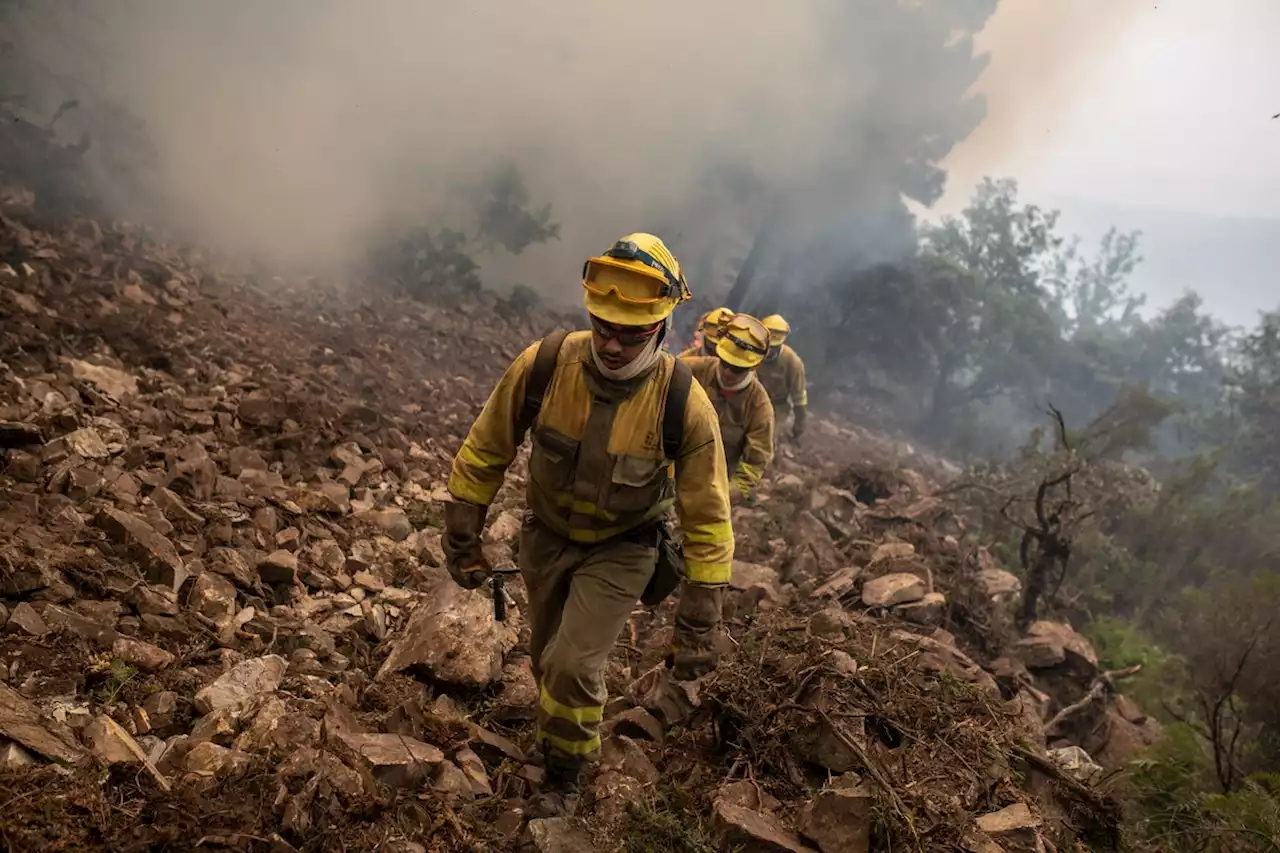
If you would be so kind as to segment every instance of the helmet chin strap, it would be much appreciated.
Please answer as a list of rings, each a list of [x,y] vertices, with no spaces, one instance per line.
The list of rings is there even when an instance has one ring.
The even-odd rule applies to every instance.
[[[603,364],[596,349],[594,335],[591,340],[591,352],[593,361],[596,368],[606,379],[617,381],[626,381],[640,375],[653,367],[659,359],[661,343],[665,336],[667,329],[668,321],[664,320],[659,330],[651,337],[643,350],[629,363],[618,369],[611,369]]]

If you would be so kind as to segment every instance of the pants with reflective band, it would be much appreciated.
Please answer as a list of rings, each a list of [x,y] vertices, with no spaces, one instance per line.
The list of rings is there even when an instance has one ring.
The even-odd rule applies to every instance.
[[[606,699],[603,671],[611,650],[656,569],[657,549],[650,545],[614,540],[592,545],[577,544],[549,530],[530,513],[526,513],[519,546],[519,564],[528,592],[532,666],[540,690],[536,736],[556,754],[594,759],[600,748],[599,728]]]

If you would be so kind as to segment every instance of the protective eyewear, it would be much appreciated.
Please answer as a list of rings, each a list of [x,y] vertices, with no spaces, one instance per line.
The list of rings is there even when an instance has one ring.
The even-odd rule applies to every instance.
[[[641,249],[632,241],[619,241],[599,258],[588,259],[584,264],[582,278],[586,288],[600,295],[614,294],[621,301],[636,304],[651,304],[675,299],[680,302],[689,297],[688,287],[683,278],[675,276],[669,268],[651,254]],[[610,259],[637,262],[655,271],[659,275],[652,275],[623,267],[607,263],[604,259]]]
[[[594,332],[607,339],[616,340],[623,346],[632,346],[644,344],[658,332],[663,324],[659,323],[652,327],[639,331],[632,331],[627,327],[620,327],[607,323],[592,315],[591,322]]]
[[[764,356],[768,354],[768,344],[761,346],[745,339],[744,335],[735,333],[749,332],[758,339],[769,342],[769,335],[764,326],[752,317],[738,315],[731,319],[722,335],[741,350]]]

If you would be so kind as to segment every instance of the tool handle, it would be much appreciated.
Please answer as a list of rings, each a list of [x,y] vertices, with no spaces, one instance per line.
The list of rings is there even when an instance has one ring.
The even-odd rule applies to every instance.
[[[504,622],[506,617],[506,596],[504,588],[504,580],[502,574],[494,573],[492,581],[492,587],[494,607],[494,618],[496,622]]]

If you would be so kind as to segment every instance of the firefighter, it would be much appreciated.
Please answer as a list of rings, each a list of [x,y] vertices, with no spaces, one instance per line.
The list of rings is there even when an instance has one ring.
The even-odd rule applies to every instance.
[[[763,319],[763,325],[768,329],[770,337],[769,353],[757,371],[758,378],[767,391],[773,406],[775,424],[780,428],[789,412],[794,412],[792,439],[799,439],[805,429],[807,410],[807,398],[804,363],[796,352],[785,342],[791,331],[791,327],[781,315],[774,314]]]
[[[603,670],[611,649],[639,599],[652,603],[651,590],[665,578],[681,588],[672,653],[673,677],[688,681],[714,670],[723,590],[730,580],[733,550],[728,479],[715,410],[687,367],[659,348],[674,307],[690,297],[677,260],[657,236],[636,232],[584,264],[582,282],[592,330],[552,335],[526,349],[505,371],[453,461],[445,519],[445,551],[450,575],[463,587],[476,588],[492,570],[479,544],[487,511],[527,429],[532,438],[525,514],[518,545],[518,563],[528,591],[531,658],[540,693],[536,726],[545,761],[545,782],[528,810],[533,818],[572,814],[601,743],[599,733],[606,697]],[[674,506],[683,534],[683,574],[672,572],[666,514]]]
[[[715,356],[717,343],[720,335],[723,322],[734,314],[728,307],[720,307],[708,312],[699,319],[696,330],[694,343],[676,357],[683,358],[695,356]]]
[[[717,412],[731,488],[731,498],[735,503],[748,496],[761,479],[773,456],[774,413],[767,393],[756,377],[756,368],[765,360],[769,347],[769,332],[758,319],[746,314],[735,314],[722,327],[715,358],[692,356],[686,358],[699,384],[705,389]]]

